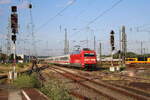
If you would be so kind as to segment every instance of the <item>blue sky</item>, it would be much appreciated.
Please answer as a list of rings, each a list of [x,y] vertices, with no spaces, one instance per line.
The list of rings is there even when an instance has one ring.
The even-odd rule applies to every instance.
[[[150,14],[149,12],[150,8],[149,3],[150,5],[150,0],[92,0],[31,0],[33,7],[32,11],[34,26],[34,32],[37,40],[36,44],[38,53],[40,55],[62,54],[63,53],[64,35],[64,29],[67,28],[68,30],[68,37],[70,41],[70,48],[79,43],[82,47],[86,47],[86,43],[82,43],[79,41],[89,39],[89,47],[93,50],[93,38],[95,34],[97,42],[97,50],[98,48],[98,44],[101,40],[102,44],[102,49],[104,54],[110,54],[109,36],[109,32],[113,29],[115,32],[115,41],[116,49],[119,49],[118,45],[119,35],[119,30],[123,24],[126,26],[126,32],[128,40],[128,51],[140,52],[140,46],[139,41],[144,41],[143,47],[149,50],[148,45],[149,45],[147,41],[150,41],[150,34],[147,32],[150,26]],[[8,19],[10,15],[10,8],[12,5],[16,5],[20,8],[18,9],[19,19],[19,25],[20,25],[18,37],[18,53],[24,52],[24,48],[31,48],[31,41],[24,39],[31,39],[31,35],[29,32],[30,29],[28,27],[30,22],[29,9],[26,7],[30,0],[0,0],[0,35],[1,41],[5,39],[3,37],[7,32],[6,28],[8,24]],[[121,1],[117,6],[113,8],[98,19],[93,23],[87,26],[87,24],[107,9],[109,9],[112,5],[119,1]],[[63,12],[57,15],[63,8],[67,8]],[[44,23],[48,23],[43,26],[41,27]],[[22,42],[23,38],[26,42]],[[55,14],[57,16],[54,18]],[[59,29],[61,25],[61,30]],[[0,44],[7,43],[5,42]]]

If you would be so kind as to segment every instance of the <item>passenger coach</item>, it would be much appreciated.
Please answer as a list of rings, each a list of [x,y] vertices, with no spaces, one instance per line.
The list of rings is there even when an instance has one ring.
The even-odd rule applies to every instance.
[[[61,64],[70,64],[68,65],[73,66],[85,68],[92,68],[96,67],[97,60],[96,57],[96,52],[93,50],[91,50],[86,48],[84,49],[79,51],[78,49],[78,51],[74,51],[74,52],[68,55],[53,57],[48,58],[48,59],[50,63]]]
[[[126,58],[126,64],[150,64],[150,57],[138,57],[136,58]]]

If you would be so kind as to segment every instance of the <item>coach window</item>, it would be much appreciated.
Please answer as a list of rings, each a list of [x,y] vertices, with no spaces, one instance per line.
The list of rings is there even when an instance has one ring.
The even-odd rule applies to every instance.
[[[68,57],[62,57],[61,60],[68,60]]]
[[[135,61],[135,59],[133,58],[129,58],[128,61]]]
[[[138,57],[138,61],[147,61],[147,58],[145,57]]]

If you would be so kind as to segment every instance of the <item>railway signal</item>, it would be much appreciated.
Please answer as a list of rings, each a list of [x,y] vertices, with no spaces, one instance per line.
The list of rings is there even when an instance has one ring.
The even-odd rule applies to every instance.
[[[14,14],[11,14],[11,25],[12,33],[16,34],[18,31],[18,15],[16,13],[12,13]]]
[[[12,12],[11,17],[11,28],[13,35],[12,36],[12,40],[14,43],[15,44],[16,39],[16,35],[14,34],[18,33],[18,14],[16,13],[17,11],[17,6],[12,6],[11,9]]]
[[[29,4],[29,8],[31,9],[32,8],[32,4]]]
[[[16,33],[18,33],[18,14],[16,13],[17,11],[17,6],[11,6],[11,13],[12,11],[11,16],[11,28],[12,34],[11,38],[14,44],[13,43],[14,53],[14,58],[13,71],[9,73],[13,73],[12,74],[13,77],[11,77],[15,79],[17,76],[17,74],[15,70],[16,68],[16,43],[15,45],[16,39]]]
[[[13,6],[12,5],[11,10],[13,13],[17,12],[17,6]]]
[[[115,34],[113,30],[110,32],[110,39],[111,49],[112,51],[115,50],[114,41],[114,34]]]
[[[110,38],[111,50],[111,64],[110,71],[114,71],[113,62],[113,51],[115,50],[114,41],[114,34],[115,34],[113,30],[111,30],[110,34]]]
[[[12,41],[15,42],[16,40],[16,35],[12,35]]]

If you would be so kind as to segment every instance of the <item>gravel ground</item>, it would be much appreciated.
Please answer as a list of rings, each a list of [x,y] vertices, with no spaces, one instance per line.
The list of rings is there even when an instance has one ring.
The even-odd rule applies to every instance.
[[[65,84],[66,84],[66,85],[69,90],[82,95],[87,97],[91,99],[92,100],[101,100],[99,99],[104,100],[108,100],[108,99],[102,96],[101,96],[98,94],[89,89],[82,86],[77,83],[73,82],[73,81],[66,78],[62,76],[55,72],[51,71],[46,71],[47,74],[48,72],[50,77],[54,77],[60,80]],[[74,99],[77,100],[77,98]]]
[[[101,96],[93,91],[80,85],[76,83],[72,82],[72,80],[67,79],[64,77],[60,75],[52,70],[46,70],[46,73],[49,73],[49,76],[58,78],[59,80],[63,81],[63,83],[67,85],[68,89],[75,92],[88,97],[92,99],[93,100],[107,100],[107,98],[103,96]],[[98,78],[102,79],[101,77],[97,77],[97,75],[101,75],[103,77],[102,73],[99,71],[85,71],[81,70],[71,69],[61,68],[64,69],[72,73],[73,71],[73,73],[81,75],[86,76],[89,78],[96,80],[96,78]],[[96,89],[101,90],[101,91],[113,96],[118,97],[116,98],[121,98],[121,100],[134,100],[134,99],[130,97],[124,96],[120,93],[116,92],[112,92],[110,89],[106,89],[106,88],[99,86],[94,85],[96,84],[92,84],[88,82],[84,82],[87,84],[95,88]],[[123,83],[122,84],[127,81],[117,80],[121,78],[116,78],[118,79],[114,79],[116,80],[114,81],[119,83],[119,81]],[[108,76],[108,78],[112,78],[110,77]]]

